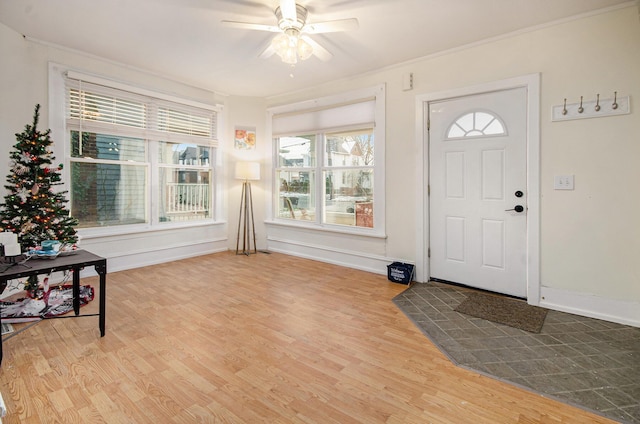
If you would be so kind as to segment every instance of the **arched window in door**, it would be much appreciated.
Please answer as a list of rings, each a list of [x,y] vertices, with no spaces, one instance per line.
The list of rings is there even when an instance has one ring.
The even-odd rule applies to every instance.
[[[484,137],[506,135],[507,133],[506,128],[502,120],[496,115],[490,112],[484,111],[474,111],[463,115],[456,119],[449,127],[446,134],[446,140],[453,140],[474,137]]]

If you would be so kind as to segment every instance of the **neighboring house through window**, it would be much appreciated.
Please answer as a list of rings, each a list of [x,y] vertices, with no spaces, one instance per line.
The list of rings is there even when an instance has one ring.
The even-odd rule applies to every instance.
[[[374,88],[271,109],[275,152],[274,186],[275,196],[274,218],[301,225],[377,233],[384,232],[384,121],[384,85]]]
[[[79,228],[91,228],[143,224],[151,226],[169,222],[213,220],[214,160],[217,143],[217,111],[215,107],[194,106],[154,95],[148,92],[142,93],[93,82],[85,81],[82,76],[69,71],[66,80],[66,127],[69,143],[67,151],[70,165],[70,207],[72,215],[79,220]]]

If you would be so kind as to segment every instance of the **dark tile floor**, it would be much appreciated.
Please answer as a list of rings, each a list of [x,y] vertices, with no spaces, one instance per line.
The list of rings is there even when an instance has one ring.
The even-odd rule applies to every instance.
[[[555,311],[549,311],[541,332],[536,334],[455,312],[454,308],[464,300],[471,289],[439,283],[431,282],[424,284],[415,284],[395,298],[394,302],[453,363],[591,411],[620,422],[640,423],[640,328],[632,327]]]

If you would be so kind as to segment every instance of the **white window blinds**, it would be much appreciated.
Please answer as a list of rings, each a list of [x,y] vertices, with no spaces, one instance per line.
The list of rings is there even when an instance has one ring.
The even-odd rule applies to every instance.
[[[82,89],[70,88],[68,92],[69,112],[69,118],[81,119],[94,122],[104,123],[129,126],[137,128],[145,128],[147,119],[146,112],[146,105],[140,101],[131,101],[111,95],[101,94],[97,90],[88,91],[86,86]]]
[[[322,108],[310,109],[278,114],[274,114],[272,122],[272,131],[275,136],[306,134],[333,129],[353,127],[373,127],[375,122],[375,99],[367,99],[361,101]]]
[[[147,93],[142,94],[74,78],[68,76],[66,80],[67,120],[68,124],[87,131],[99,131],[108,128],[111,132],[124,133],[152,140],[190,142],[201,144],[205,143],[212,146],[217,146],[217,111],[193,106],[152,96]]]
[[[175,108],[161,107],[158,110],[158,130],[168,132],[202,137],[213,138],[215,123],[215,115],[206,115],[195,113],[192,111],[177,110]]]

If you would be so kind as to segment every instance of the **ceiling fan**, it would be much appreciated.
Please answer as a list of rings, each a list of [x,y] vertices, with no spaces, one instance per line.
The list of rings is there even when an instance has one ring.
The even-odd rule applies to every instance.
[[[354,18],[312,23],[307,23],[308,13],[306,8],[292,0],[281,0],[279,5],[274,12],[277,19],[277,25],[266,25],[253,23],[223,20],[222,24],[230,27],[279,33],[272,40],[269,46],[261,53],[260,57],[266,58],[276,54],[287,64],[294,65],[300,60],[305,60],[314,55],[325,62],[333,56],[330,52],[310,37],[311,34],[317,34],[352,30],[358,28],[358,20]]]

